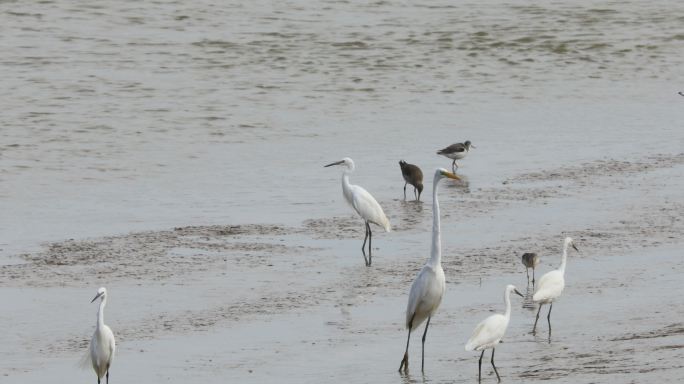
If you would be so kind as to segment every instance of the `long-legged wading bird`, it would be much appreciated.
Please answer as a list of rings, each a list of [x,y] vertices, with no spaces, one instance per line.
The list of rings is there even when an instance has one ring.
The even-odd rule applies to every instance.
[[[414,188],[414,195],[416,198],[416,200],[420,200],[420,196],[422,192],[423,188],[423,174],[421,170],[418,166],[411,164],[407,163],[400,159],[399,163],[405,183],[404,188],[404,199],[406,199],[406,185],[411,184]]]
[[[468,153],[471,147],[476,148],[470,141],[466,141],[463,143],[456,143],[437,151],[437,154],[444,156],[453,160],[452,165],[452,170],[455,174],[458,165],[455,160],[463,159]]]
[[[523,264],[526,268],[527,278],[529,285],[529,268],[533,269],[533,275],[532,280],[533,286],[535,283],[535,267],[539,264],[540,260],[539,256],[535,253],[524,253],[521,259]]]
[[[445,177],[459,180],[458,176],[440,168],[435,171],[433,186],[433,221],[431,255],[429,260],[423,267],[414,280],[411,287],[406,313],[406,325],[408,333],[405,353],[398,370],[408,372],[408,351],[411,331],[419,327],[422,322],[427,319],[426,325],[422,338],[422,357],[421,370],[424,370],[424,346],[431,317],[440,305],[445,289],[445,276],[441,264],[440,214],[437,193],[439,181]]]
[[[363,188],[357,185],[350,184],[349,179],[349,175],[354,171],[355,167],[353,160],[347,157],[339,161],[324,166],[329,167],[335,165],[344,165],[344,170],[342,180],[342,186],[343,194],[346,200],[358,214],[362,217],[365,222],[365,235],[362,250],[366,266],[371,266],[372,259],[371,252],[372,233],[370,223],[375,224],[384,228],[386,232],[391,232],[390,223],[383,211],[381,207],[372,195]],[[368,257],[366,257],[365,248],[366,241],[368,241]]]
[[[571,237],[566,237],[564,241],[561,264],[559,269],[548,272],[541,277],[535,293],[533,296],[533,300],[535,303],[539,303],[539,307],[534,324],[532,333],[536,333],[536,327],[541,309],[544,304],[550,304],[549,310],[547,318],[549,326],[549,340],[550,342],[551,328],[550,318],[552,307],[552,303],[561,296],[564,286],[564,276],[566,265],[568,247],[572,246],[575,250],[579,252]]]
[[[98,384],[103,376],[106,376],[106,382],[108,383],[109,371],[116,348],[114,335],[110,328],[104,324],[104,310],[107,300],[107,291],[105,287],[99,288],[96,296],[92,299],[91,303],[100,298],[100,302],[99,309],[97,313],[97,321],[96,328],[90,343],[90,361],[95,372],[98,378]]]
[[[511,309],[510,294],[514,292],[522,297],[525,297],[512,285],[507,285],[504,295],[506,309],[504,314],[495,314],[488,317],[477,325],[472,335],[465,346],[465,351],[482,351],[478,364],[478,380],[481,380],[481,369],[482,359],[486,349],[492,348],[491,363],[497,376],[498,381],[501,380],[494,362],[494,354],[496,346],[504,336],[510,320]]]

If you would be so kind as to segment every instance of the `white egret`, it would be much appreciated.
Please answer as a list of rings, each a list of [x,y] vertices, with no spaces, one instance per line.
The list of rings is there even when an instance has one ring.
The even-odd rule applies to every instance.
[[[362,250],[366,266],[371,266],[372,258],[371,253],[372,243],[372,233],[370,223],[375,224],[384,228],[386,232],[391,232],[390,223],[383,211],[381,207],[372,195],[363,188],[357,185],[354,185],[349,182],[349,175],[354,171],[355,167],[353,159],[346,157],[341,160],[324,166],[329,167],[335,165],[344,165],[344,169],[342,179],[342,186],[343,194],[346,200],[365,222],[365,235]],[[368,255],[366,259],[365,246],[367,239],[369,244]]]
[[[494,354],[496,345],[501,342],[501,340],[504,336],[510,320],[511,310],[510,293],[514,292],[522,297],[525,297],[512,285],[507,285],[504,295],[506,309],[504,314],[495,314],[488,317],[477,325],[472,335],[465,346],[465,351],[482,351],[478,364],[479,368],[478,375],[478,380],[481,380],[481,369],[482,359],[486,349],[492,348],[491,363],[497,376],[498,381],[501,380],[494,362]]]
[[[564,288],[564,276],[566,265],[568,247],[572,246],[575,250],[579,252],[571,237],[565,237],[561,263],[559,269],[548,272],[540,278],[540,282],[534,295],[533,296],[533,300],[535,303],[539,303],[539,307],[534,324],[532,333],[536,333],[536,327],[540,312],[543,304],[550,304],[550,306],[547,318],[549,326],[549,342],[550,340],[551,331],[550,316],[553,302],[560,297]]]
[[[524,253],[521,259],[523,264],[526,268],[527,277],[529,286],[529,269],[532,268],[533,272],[532,282],[534,287],[535,281],[535,267],[539,264],[540,260],[539,256],[535,253]]]
[[[104,310],[107,300],[107,291],[105,287],[99,288],[96,296],[92,299],[91,303],[99,298],[101,299],[97,316],[97,321],[96,328],[90,343],[90,352],[89,359],[98,378],[98,384],[103,376],[106,376],[106,382],[108,383],[109,371],[116,348],[114,335],[110,328],[104,324]]]
[[[418,274],[412,284],[407,307],[405,323],[408,331],[406,350],[398,371],[408,371],[408,351],[411,331],[418,327],[427,318],[427,322],[422,338],[422,358],[421,369],[424,370],[424,346],[431,316],[435,313],[441,303],[445,290],[445,276],[441,264],[440,214],[437,194],[439,181],[445,177],[459,180],[457,176],[441,168],[435,171],[433,183],[433,220],[431,257]]]
[[[455,160],[463,159],[468,153],[471,147],[476,148],[470,141],[466,141],[463,143],[456,143],[437,151],[437,154],[444,156],[453,160],[452,165],[452,170],[455,174],[458,165]]]
[[[411,164],[407,163],[400,159],[399,163],[405,183],[404,188],[404,201],[406,198],[406,185],[411,184],[414,188],[414,195],[416,198],[416,200],[420,200],[420,196],[422,192],[423,188],[423,174],[421,170],[418,166]]]

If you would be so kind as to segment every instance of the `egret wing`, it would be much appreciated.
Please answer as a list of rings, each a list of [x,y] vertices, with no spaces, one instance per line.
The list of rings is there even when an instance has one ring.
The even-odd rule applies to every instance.
[[[502,315],[496,314],[487,318],[478,324],[469,340],[468,341],[465,347],[467,351],[484,349],[497,343],[503,336],[507,327],[506,318]]]
[[[389,221],[380,205],[370,193],[360,186],[354,185],[352,189],[352,205],[357,212],[363,219],[383,227],[389,232]]]

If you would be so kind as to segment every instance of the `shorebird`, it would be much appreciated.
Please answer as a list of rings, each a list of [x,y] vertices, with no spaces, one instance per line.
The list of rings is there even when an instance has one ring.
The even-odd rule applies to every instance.
[[[523,264],[526,268],[528,283],[529,285],[529,269],[532,268],[533,270],[533,276],[532,280],[533,286],[535,283],[535,267],[539,264],[540,260],[539,256],[535,253],[524,253],[521,259]]]
[[[407,306],[405,323],[408,333],[405,353],[398,370],[408,372],[408,351],[411,331],[419,327],[421,323],[427,319],[427,323],[422,338],[422,359],[421,370],[424,370],[424,346],[431,317],[440,306],[445,290],[445,276],[441,264],[440,214],[437,196],[438,184],[441,179],[445,177],[459,180],[457,176],[441,168],[435,171],[433,183],[433,221],[431,254],[430,258],[415,278],[411,287]]]
[[[482,359],[486,349],[492,349],[491,359],[491,363],[497,376],[498,381],[502,381],[494,363],[494,354],[496,346],[504,336],[510,320],[511,309],[510,294],[514,292],[522,297],[525,297],[512,285],[507,285],[504,295],[504,299],[506,307],[504,314],[495,314],[488,317],[477,325],[465,347],[465,351],[482,351],[478,364],[478,380],[481,380],[481,369]]]
[[[344,169],[342,179],[342,188],[344,197],[348,203],[361,217],[365,223],[365,235],[362,250],[366,266],[370,267],[372,262],[371,255],[371,251],[372,233],[370,223],[375,224],[384,228],[386,232],[391,232],[390,223],[383,211],[381,207],[372,195],[363,188],[357,185],[350,184],[349,179],[349,175],[354,171],[355,167],[353,160],[347,157],[339,161],[324,166],[327,167],[338,165],[343,165]],[[365,248],[366,241],[368,241],[368,257],[366,257]]]
[[[466,141],[463,143],[456,143],[438,151],[437,150],[437,154],[444,156],[453,160],[452,165],[452,170],[455,174],[458,165],[455,160],[463,159],[468,153],[471,147],[476,148],[470,141]]]
[[[97,319],[96,328],[91,340],[89,354],[86,358],[85,364],[90,362],[97,376],[99,384],[104,375],[106,378],[106,383],[108,384],[109,371],[116,348],[114,335],[110,328],[104,324],[104,310],[107,300],[107,291],[105,287],[99,288],[96,296],[92,299],[91,303],[100,298],[100,302],[99,309],[97,313]]]
[[[404,191],[404,201],[406,198],[406,185],[411,184],[414,188],[414,195],[416,198],[416,200],[420,200],[420,196],[422,192],[423,188],[423,174],[421,170],[418,166],[411,164],[407,163],[400,159],[399,163],[402,173],[403,179],[405,180]]]
[[[549,326],[549,341],[550,343],[551,329],[550,316],[553,302],[560,297],[564,288],[564,276],[566,265],[568,247],[572,246],[575,250],[579,252],[571,237],[565,237],[564,242],[561,264],[559,269],[548,272],[540,278],[540,282],[534,295],[533,296],[533,300],[535,303],[539,303],[539,307],[534,324],[532,333],[535,334],[537,323],[541,309],[544,304],[550,304],[550,306],[547,318]]]

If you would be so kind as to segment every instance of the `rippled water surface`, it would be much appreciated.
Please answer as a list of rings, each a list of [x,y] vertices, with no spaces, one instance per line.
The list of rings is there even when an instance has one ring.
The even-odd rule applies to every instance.
[[[422,166],[429,186],[433,168],[451,166],[434,151],[467,138],[477,146],[460,164],[465,183],[442,187],[444,246],[455,258],[446,258],[449,295],[435,329],[434,370],[426,382],[469,381],[476,362],[460,352],[471,326],[498,304],[500,286],[525,276],[513,256],[536,247],[556,256],[561,233],[571,233],[586,244],[575,283],[563,317],[559,304],[558,344],[525,337],[529,313],[519,312],[508,354],[501,353],[502,368],[511,381],[562,379],[567,375],[593,381],[629,382],[638,373],[647,381],[675,380],[682,377],[682,323],[657,314],[681,315],[681,306],[637,296],[638,303],[657,306],[651,318],[623,300],[613,261],[646,293],[668,297],[683,269],[675,249],[681,249],[684,98],[676,93],[684,89],[684,2],[678,1],[509,1],[287,1],[214,2],[200,1],[0,1],[0,271],[3,302],[11,302],[9,314],[0,314],[0,326],[17,330],[3,344],[0,374],[20,383],[37,382],[43,372],[80,380],[72,365],[90,331],[93,308],[86,305],[94,286],[106,284],[112,293],[112,324],[122,341],[119,374],[129,381],[216,380],[227,375],[260,383],[282,371],[295,382],[318,382],[322,379],[391,382],[421,380],[394,376],[404,337],[400,322],[409,285],[429,249],[431,186],[423,193],[425,204],[403,203],[399,159]],[[358,251],[362,227],[343,203],[339,183],[340,169],[321,167],[344,156],[355,158],[357,169],[351,180],[366,187],[381,202],[396,230],[373,239],[375,269],[364,271]],[[526,354],[545,353],[549,358],[526,364],[510,355],[518,341]],[[591,329],[588,319],[619,315],[620,330],[608,326]],[[639,255],[651,255],[667,272],[640,268]],[[50,328],[36,322],[58,311]],[[663,287],[652,285],[647,278],[664,280]],[[605,342],[616,349],[617,358],[608,354]],[[145,298],[155,305],[135,303],[132,298]]]

